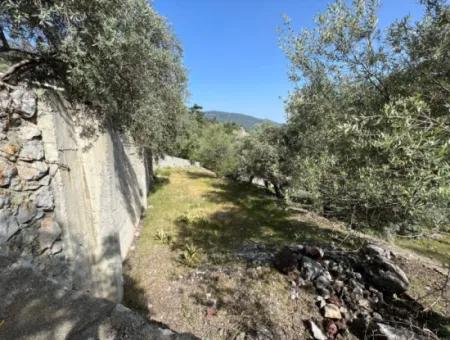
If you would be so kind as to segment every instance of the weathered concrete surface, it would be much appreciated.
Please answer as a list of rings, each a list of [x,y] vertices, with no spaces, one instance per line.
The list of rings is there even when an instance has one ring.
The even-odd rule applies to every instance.
[[[153,163],[153,165],[154,169],[163,168],[186,168],[199,167],[201,166],[199,162],[192,162],[192,161],[176,157],[167,155],[166,154],[163,158],[155,159]]]
[[[96,298],[90,295],[77,291],[69,290],[49,280],[33,269],[29,262],[15,262],[10,258],[0,256],[0,295],[2,299],[0,306],[0,339],[7,340],[19,340],[24,339],[31,340],[90,339],[108,340],[117,339],[196,339],[192,336],[187,334],[177,334],[159,324],[149,322],[125,307],[106,299]]]
[[[136,226],[147,203],[148,174],[144,158],[136,147],[129,140],[110,129],[100,127],[91,114],[86,114],[81,107],[73,108],[58,95],[48,92],[39,96],[37,124],[42,133],[42,138],[47,162],[50,166],[50,173],[53,177],[52,186],[54,195],[56,219],[63,231],[62,239],[64,252],[72,277],[73,288],[87,290],[95,296],[120,301],[122,297],[122,263],[132,242]]]

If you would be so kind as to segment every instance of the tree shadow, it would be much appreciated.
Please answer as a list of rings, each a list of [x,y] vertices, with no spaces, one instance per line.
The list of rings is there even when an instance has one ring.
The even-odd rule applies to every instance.
[[[295,217],[292,212],[285,209],[285,205],[265,190],[246,183],[238,183],[225,180],[217,183],[212,183],[212,189],[203,195],[206,202],[223,204],[223,208],[204,217],[192,217],[181,215],[175,222],[177,229],[177,242],[172,246],[176,249],[182,248],[187,243],[192,244],[199,248],[209,256],[214,255],[218,252],[225,253],[235,252],[241,247],[249,242],[254,242],[267,246],[296,243],[310,243],[327,245],[331,242],[341,242],[345,237],[344,231],[320,228],[313,222],[305,221]],[[194,173],[197,179],[205,178],[201,174]]]

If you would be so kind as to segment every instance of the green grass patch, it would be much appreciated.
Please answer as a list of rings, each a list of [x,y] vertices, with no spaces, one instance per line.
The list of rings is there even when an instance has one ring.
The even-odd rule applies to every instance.
[[[292,212],[285,209],[285,205],[263,189],[244,183],[239,183],[218,178],[210,172],[200,169],[185,170],[163,169],[158,172],[158,178],[150,199],[150,208],[145,219],[144,226],[137,250],[144,254],[148,248],[157,243],[161,243],[161,238],[171,238],[172,248],[185,254],[190,252],[184,248],[189,245],[203,254],[206,259],[235,251],[247,242],[256,242],[270,246],[298,242],[328,243],[333,240],[339,242],[346,237],[342,231],[319,227],[313,220],[294,218]]]
[[[428,238],[410,239],[400,238],[396,239],[395,243],[400,246],[404,248],[409,249],[415,252],[436,260],[440,262],[444,265],[450,265],[450,236],[445,236],[443,235],[438,238]]]

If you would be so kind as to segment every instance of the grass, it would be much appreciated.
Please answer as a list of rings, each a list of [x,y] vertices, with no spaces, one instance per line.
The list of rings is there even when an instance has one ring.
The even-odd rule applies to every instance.
[[[345,236],[344,232],[338,228],[318,228],[317,222],[307,218],[299,219],[272,196],[267,194],[264,190],[244,183],[237,183],[217,178],[211,173],[204,170],[165,170],[159,174],[159,181],[151,197],[151,207],[145,220],[142,234],[137,247],[138,251],[145,253],[146,249],[160,241],[158,236],[162,233],[171,237],[174,249],[182,249],[187,244],[205,253],[207,259],[212,255],[219,253],[226,254],[235,251],[248,242],[256,242],[269,246],[297,242],[329,243],[330,241],[341,242]]]
[[[403,248],[405,248],[438,261],[445,265],[450,266],[450,236],[443,235],[435,239],[427,238],[411,239],[401,238],[395,240],[395,243]]]

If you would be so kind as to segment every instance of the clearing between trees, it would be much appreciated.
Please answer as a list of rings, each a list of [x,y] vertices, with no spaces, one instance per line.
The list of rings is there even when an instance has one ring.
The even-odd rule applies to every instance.
[[[414,332],[418,339],[447,338],[450,334],[450,300],[446,270],[440,261],[449,263],[450,237],[436,234],[435,239],[424,241],[412,239],[389,242],[350,231],[337,221],[331,221],[306,211],[286,206],[265,190],[251,185],[218,178],[215,174],[203,169],[163,169],[159,172],[146,217],[125,266],[125,304],[151,319],[162,323],[176,331],[190,333],[201,338],[218,339],[308,339],[311,335],[319,339],[324,333],[333,338],[371,338],[375,331],[367,326],[362,334],[354,320],[382,320],[387,326],[396,323],[396,328]],[[404,271],[410,284],[406,293],[382,295],[378,290],[358,283],[362,276],[348,266],[368,243],[375,240],[395,255],[392,261]],[[305,250],[311,258],[316,247],[326,252],[318,255],[319,261],[332,275],[332,286],[322,292],[316,281],[305,279]],[[280,258],[280,248],[291,255],[301,253],[303,266],[282,273],[273,266]],[[344,290],[352,289],[352,295],[360,286],[362,295],[353,307],[351,300],[345,300]],[[329,305],[340,306],[337,317],[323,317]],[[311,321],[323,330],[311,334]],[[342,282],[345,287],[338,296],[335,286]],[[344,270],[334,274],[333,263]],[[403,256],[412,250],[417,251],[409,257]],[[337,260],[343,253],[347,259]],[[381,294],[381,301],[376,298],[376,294]],[[370,264],[363,261],[362,266]]]

